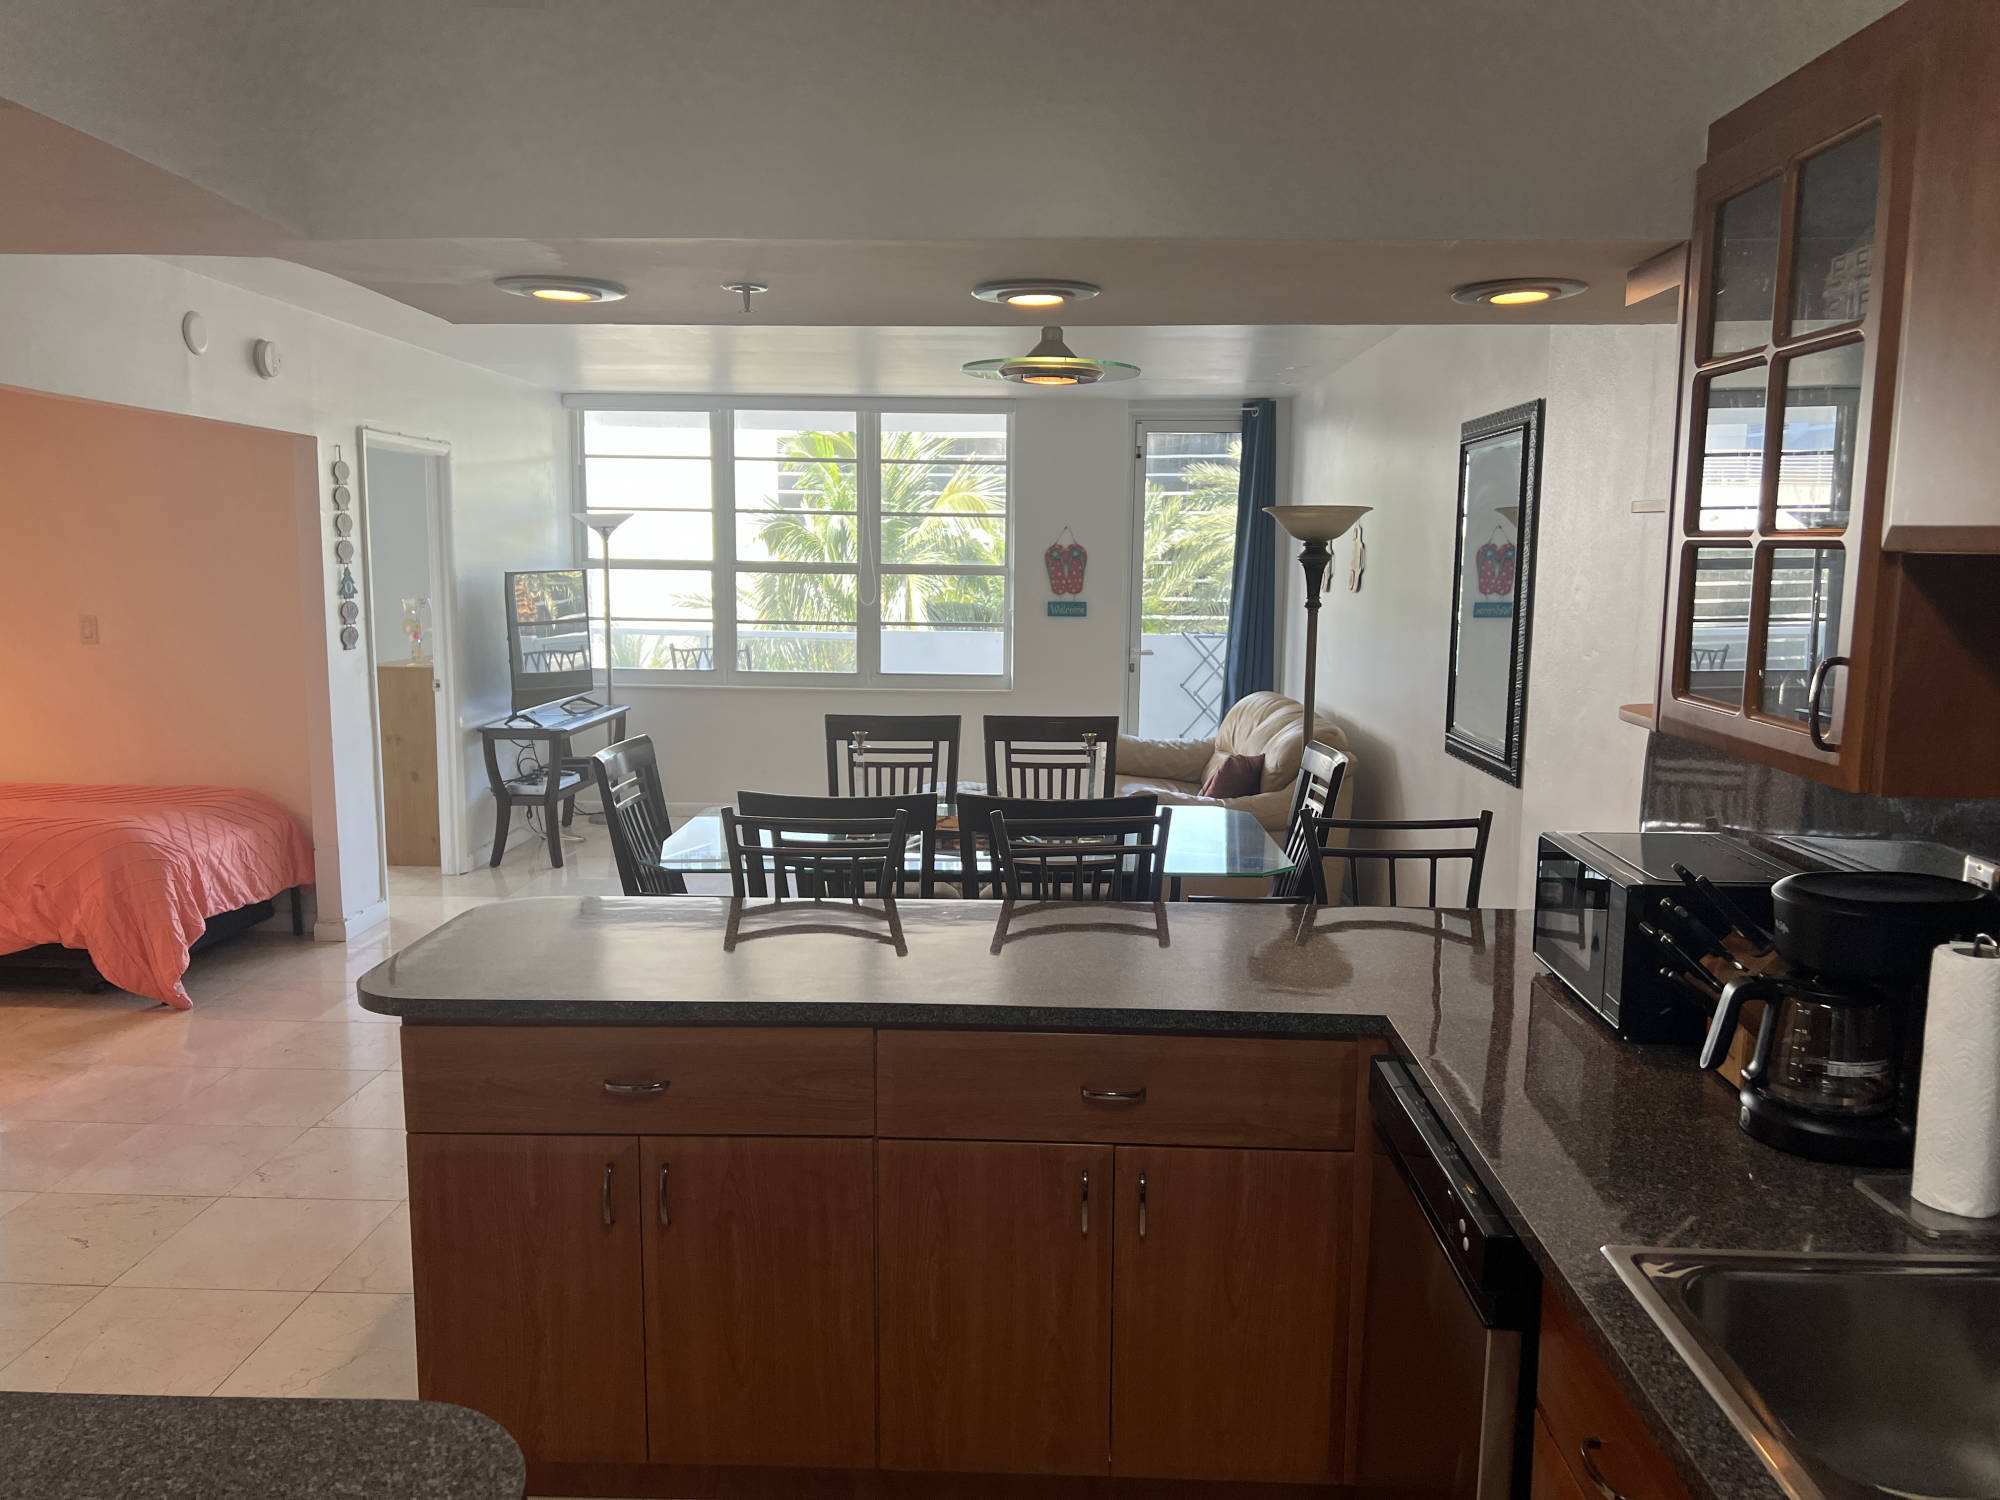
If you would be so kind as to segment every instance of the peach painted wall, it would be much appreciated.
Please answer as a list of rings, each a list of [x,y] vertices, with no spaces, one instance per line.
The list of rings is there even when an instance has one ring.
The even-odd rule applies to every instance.
[[[220,784],[255,788],[281,801],[310,835],[312,814],[307,711],[306,579],[318,594],[314,439],[264,429],[0,387],[0,712],[0,780]],[[81,644],[81,615],[97,616],[100,645]]]

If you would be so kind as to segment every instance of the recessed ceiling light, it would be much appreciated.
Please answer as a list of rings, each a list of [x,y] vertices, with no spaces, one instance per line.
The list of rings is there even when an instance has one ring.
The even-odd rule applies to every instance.
[[[1123,362],[1078,358],[1063,341],[1061,327],[1044,326],[1041,341],[1024,357],[972,361],[962,366],[964,373],[972,376],[1047,387],[1074,386],[1135,378],[1140,372],[1138,367]]]
[[[561,276],[516,275],[498,278],[494,285],[512,294],[544,301],[563,303],[594,303],[615,301],[627,297],[627,289],[622,285],[602,279]]]
[[[979,300],[1030,309],[1054,307],[1095,297],[1102,291],[1098,285],[1079,281],[1044,278],[1018,278],[984,283],[975,287],[972,294]]]
[[[1455,301],[1468,304],[1498,306],[1519,306],[1534,305],[1567,298],[1587,290],[1587,283],[1569,278],[1529,278],[1502,279],[1465,284],[1453,289],[1452,296]]]

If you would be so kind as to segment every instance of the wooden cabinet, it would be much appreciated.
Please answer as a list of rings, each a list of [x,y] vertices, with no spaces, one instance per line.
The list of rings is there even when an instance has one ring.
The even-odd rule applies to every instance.
[[[411,1135],[408,1140],[419,1395],[472,1407],[501,1421],[532,1461],[641,1461],[647,1453],[646,1378],[642,1323],[640,1154],[636,1140],[585,1136]]]
[[[1577,1325],[1552,1291],[1542,1299],[1537,1382],[1537,1426],[1533,1464],[1535,1499],[1615,1493],[1627,1500],[1689,1500],[1689,1492]],[[1574,1489],[1564,1490],[1558,1468],[1566,1470]]]
[[[1337,1372],[1344,1356],[1342,1299],[1351,1157],[1334,1152],[1120,1147],[1117,1156],[1112,1378],[1112,1471],[1128,1476],[1322,1482],[1337,1476]]]
[[[2000,761],[1983,751],[2000,735],[2000,634],[1990,609],[2000,576],[2000,508],[1991,477],[2000,465],[2000,431],[1986,414],[2000,397],[2000,367],[1980,354],[2000,333],[2000,204],[1964,185],[2000,141],[1988,96],[2000,48],[2000,8],[1974,0],[1914,0],[1714,125],[1699,176],[1683,324],[1676,496],[1657,727],[1847,790],[1896,795],[1983,797],[2000,794]]]
[[[885,1467],[1016,1473],[1103,1474],[1110,1463],[1113,1151],[1105,1146],[980,1142],[884,1141],[879,1144],[881,1462]]]
[[[383,782],[384,817],[388,864],[399,866],[438,867],[441,861],[435,691],[435,677],[431,664],[383,663],[376,668]]]
[[[1538,1411],[1533,1418],[1530,1493],[1530,1500],[1588,1500],[1584,1490],[1560,1453],[1544,1419]]]
[[[417,1025],[403,1028],[421,1393],[490,1413],[522,1443],[537,1492],[712,1495],[786,1484],[773,1470],[842,1474],[858,1494],[889,1483],[869,1471],[1333,1484],[1341,1476],[1356,1186],[1351,1147],[1364,1048],[1353,1042],[991,1034],[955,1036],[834,1029]]]
[[[651,1459],[670,1463],[871,1467],[875,1461],[875,1296],[873,1147],[865,1139],[649,1138],[641,1142],[647,1203],[645,1236],[646,1382]]]

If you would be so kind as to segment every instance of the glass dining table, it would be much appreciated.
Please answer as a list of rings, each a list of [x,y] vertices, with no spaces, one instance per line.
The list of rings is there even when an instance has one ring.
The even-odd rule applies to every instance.
[[[1163,866],[1171,899],[1180,899],[1183,879],[1266,879],[1291,873],[1294,863],[1252,814],[1239,809],[1202,805],[1173,805]],[[659,867],[681,874],[729,873],[729,857],[719,807],[709,807],[687,820],[661,844]],[[935,878],[950,883],[961,870],[956,838],[942,830],[944,836],[935,858]],[[911,840],[907,868],[914,873],[920,866],[916,839]],[[990,868],[982,857],[980,871]]]

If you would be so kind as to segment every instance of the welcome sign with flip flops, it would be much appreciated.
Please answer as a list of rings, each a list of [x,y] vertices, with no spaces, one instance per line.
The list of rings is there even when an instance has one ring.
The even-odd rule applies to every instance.
[[[1070,528],[1065,527],[1055,542],[1046,549],[1044,556],[1052,593],[1058,596],[1079,594],[1083,591],[1088,552],[1075,538]],[[1047,612],[1050,617],[1083,617],[1087,615],[1087,602],[1080,600],[1056,598],[1048,601]]]

